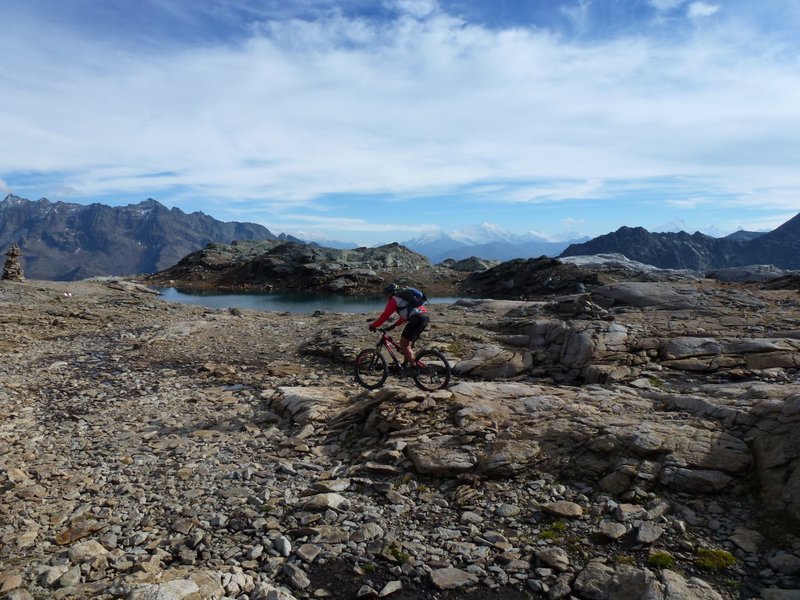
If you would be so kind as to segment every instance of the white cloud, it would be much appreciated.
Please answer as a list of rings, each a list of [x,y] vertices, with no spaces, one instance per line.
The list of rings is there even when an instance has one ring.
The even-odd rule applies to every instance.
[[[25,30],[8,30],[0,41],[0,54],[15,57],[0,70],[3,93],[0,130],[13,144],[0,145],[0,161],[6,173],[38,171],[60,172],[59,184],[85,197],[119,192],[149,194],[155,189],[174,190],[175,197],[216,199],[230,206],[257,200],[265,210],[288,204],[293,209],[328,194],[437,194],[472,186],[493,190],[483,201],[560,200],[591,197],[613,182],[676,176],[724,183],[734,197],[747,197],[767,179],[786,194],[800,188],[800,174],[792,163],[800,151],[800,78],[788,48],[738,24],[735,31],[722,28],[698,37],[649,40],[645,33],[582,45],[541,28],[491,29],[463,22],[442,12],[433,1],[400,2],[408,16],[384,23],[332,14],[318,21],[280,20],[253,29],[253,36],[240,45],[210,45],[143,55],[137,49],[70,35],[44,36]],[[720,7],[696,1],[688,7],[689,14],[708,17]],[[686,3],[679,0],[649,0],[660,11],[672,10]],[[340,221],[336,226],[353,230],[394,226]],[[573,15],[579,25],[589,27],[584,0]]]
[[[708,17],[714,15],[720,10],[720,6],[700,1],[696,2],[693,2],[689,5],[687,13],[689,17],[694,19]]]
[[[11,189],[6,182],[2,179],[0,179],[0,195],[5,196],[11,193]]]
[[[508,199],[514,202],[529,203],[546,202],[604,197],[608,194],[604,189],[604,181],[598,178],[582,181],[554,182],[539,186],[525,186],[508,193]]]
[[[352,238],[355,233],[358,238],[369,239],[369,243],[375,243],[381,240],[385,240],[388,233],[397,236],[397,241],[433,230],[437,227],[429,224],[409,224],[401,221],[396,223],[377,223],[357,218],[331,217],[293,213],[280,215],[277,221],[273,217],[265,225],[274,231],[294,232],[293,234],[304,239],[326,240],[335,239],[330,233],[335,231],[337,236],[341,234]]]

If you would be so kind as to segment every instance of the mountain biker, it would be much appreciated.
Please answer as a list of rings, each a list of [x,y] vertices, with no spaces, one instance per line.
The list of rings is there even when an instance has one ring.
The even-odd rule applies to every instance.
[[[388,299],[384,311],[374,322],[369,325],[369,330],[374,331],[390,318],[393,312],[397,312],[399,318],[389,327],[392,329],[403,323],[407,323],[402,333],[399,345],[406,359],[408,366],[412,367],[416,366],[413,348],[414,343],[428,326],[430,319],[424,306],[414,308],[409,305],[407,301],[395,294],[401,289],[397,284],[391,283],[384,288],[383,293]]]

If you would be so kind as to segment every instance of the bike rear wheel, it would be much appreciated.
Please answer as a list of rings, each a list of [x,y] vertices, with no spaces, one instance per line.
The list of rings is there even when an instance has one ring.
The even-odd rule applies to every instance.
[[[386,381],[388,374],[388,367],[386,359],[381,353],[374,349],[367,349],[360,352],[356,358],[354,371],[355,379],[359,384],[368,389],[376,389],[382,386]]]
[[[450,381],[451,373],[451,369],[449,363],[443,354],[436,350],[427,349],[420,352],[415,356],[418,366],[413,378],[417,387],[426,391],[433,391],[446,388]]]

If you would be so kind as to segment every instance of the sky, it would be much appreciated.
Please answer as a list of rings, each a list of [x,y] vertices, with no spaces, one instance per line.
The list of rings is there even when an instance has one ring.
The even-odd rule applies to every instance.
[[[623,226],[641,226],[653,231],[680,220],[691,231],[771,230],[800,213],[800,4],[795,0],[151,0],[1,0],[0,15],[0,193],[86,204],[128,205],[150,198],[187,212],[201,211],[219,220],[256,222],[277,233],[374,245],[491,222],[516,233],[536,232],[554,238],[602,235]]]

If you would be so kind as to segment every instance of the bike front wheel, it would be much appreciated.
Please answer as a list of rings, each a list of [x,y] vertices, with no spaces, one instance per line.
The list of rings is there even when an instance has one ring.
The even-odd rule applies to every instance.
[[[354,371],[355,379],[359,384],[368,389],[376,389],[382,386],[386,381],[388,374],[388,367],[386,359],[381,353],[374,349],[367,349],[360,352],[356,358]]]
[[[418,366],[413,378],[417,387],[426,391],[433,391],[446,388],[450,382],[451,370],[449,363],[443,354],[436,350],[427,349],[420,352],[415,356]]]

